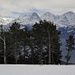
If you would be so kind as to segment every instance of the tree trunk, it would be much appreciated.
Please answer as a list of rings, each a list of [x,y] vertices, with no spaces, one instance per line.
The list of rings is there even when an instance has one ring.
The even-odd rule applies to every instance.
[[[40,45],[39,54],[39,64],[43,64],[42,59],[42,47]]]
[[[40,52],[39,59],[39,64],[42,64],[42,52]]]
[[[15,52],[15,64],[17,64],[17,40],[15,35],[15,50],[14,48]]]
[[[25,40],[23,45],[24,47],[24,58],[25,56]]]
[[[51,57],[52,61],[52,64],[54,64],[54,58],[53,53],[51,53],[52,59]]]
[[[33,65],[34,61],[34,51],[32,46],[31,48],[31,62]]]
[[[6,64],[6,40],[4,36],[4,64]]]
[[[50,33],[48,29],[48,35],[49,39],[48,37],[49,41],[49,64],[51,64],[51,42]]]
[[[15,45],[15,64],[17,64],[17,51],[16,42]]]
[[[67,66],[70,59],[69,55],[70,53],[68,50],[66,61],[66,64]]]

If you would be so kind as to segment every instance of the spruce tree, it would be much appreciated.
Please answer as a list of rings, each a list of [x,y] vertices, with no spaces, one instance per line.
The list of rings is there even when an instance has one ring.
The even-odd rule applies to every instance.
[[[43,54],[45,50],[48,54],[46,55],[48,58],[48,63],[51,64],[52,62],[56,64],[60,62],[57,62],[61,59],[61,55],[60,46],[59,33],[59,32],[56,28],[56,27],[52,22],[48,22],[44,20],[45,21],[39,21],[41,22],[37,23],[33,26],[34,38],[36,42],[35,41],[37,48],[37,49],[39,53],[39,63],[41,63],[42,64],[44,60],[43,60],[45,56],[43,58]],[[53,57],[52,55],[53,52]],[[48,53],[47,51],[48,49]]]
[[[18,40],[19,41],[20,34],[19,36],[20,26],[20,24],[19,24],[15,22],[15,24],[14,22],[10,28],[10,32],[12,36],[13,42],[14,48],[13,46],[14,50],[13,48],[14,52],[15,62],[17,65],[18,58],[17,55],[18,57],[17,53],[19,52],[16,51],[19,51],[19,46],[20,48],[19,44]]]
[[[74,37],[73,36],[69,36],[69,37],[66,41],[66,45],[67,55],[65,57],[66,61],[66,65],[67,63],[68,65],[71,58],[71,54],[74,49]]]
[[[21,31],[20,29],[21,38],[21,42],[20,46],[22,46],[23,52],[25,54],[22,54],[20,59],[22,62],[23,63],[27,63],[28,62],[29,54],[28,52],[30,48],[29,47],[29,43],[30,39],[29,41],[30,36],[30,32],[27,27],[26,25]]]

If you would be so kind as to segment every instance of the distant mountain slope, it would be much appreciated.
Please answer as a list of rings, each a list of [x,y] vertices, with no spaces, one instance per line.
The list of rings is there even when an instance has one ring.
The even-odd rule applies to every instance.
[[[66,27],[70,25],[70,26],[74,26],[75,24],[75,13],[71,11],[70,11],[68,12],[67,12],[61,15],[55,15],[49,12],[47,12],[43,14],[40,15],[39,13],[39,15],[35,12],[34,12],[31,14],[26,15],[22,16],[22,15],[17,18],[16,19],[12,21],[12,23],[15,22],[17,22],[24,25],[28,25],[28,24],[32,25],[36,22],[39,22],[41,20],[45,20],[49,21],[54,22],[55,25],[56,23],[57,27]]]
[[[11,22],[17,22],[24,25],[31,24],[32,26],[35,22],[39,22],[41,19],[38,14],[34,12],[34,13],[28,15],[22,16],[23,15],[20,16],[16,19]]]

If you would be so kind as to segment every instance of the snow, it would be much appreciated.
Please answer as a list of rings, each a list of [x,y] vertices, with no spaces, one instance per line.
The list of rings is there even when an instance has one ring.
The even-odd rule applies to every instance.
[[[3,18],[5,21],[5,25],[6,25],[12,21],[14,19],[12,18]]]
[[[5,25],[5,21],[0,15],[0,25]]]
[[[35,24],[35,22],[39,22],[41,20],[45,20],[53,22],[55,25],[56,23],[57,29],[60,27],[62,27],[67,28],[67,27],[71,28],[75,26],[75,13],[71,11],[70,11],[68,12],[67,12],[61,15],[55,15],[49,12],[43,13],[45,14],[41,13],[43,14],[39,14],[35,12],[34,12],[30,14],[25,15],[21,15],[17,18],[16,19],[10,18],[2,18],[0,15],[0,26],[1,24],[4,25],[8,25],[14,23],[12,22],[17,22],[23,25],[31,25],[31,26]]]
[[[69,33],[74,31],[72,30],[70,30],[66,32],[68,32]]]
[[[3,24],[1,25],[6,25],[12,21],[14,19],[10,18],[2,18],[0,15],[0,25]]]
[[[27,15],[23,16],[21,15],[16,19],[12,22],[16,22],[15,21],[17,22],[24,25],[31,24],[32,25],[36,23],[34,22],[39,22],[41,20],[38,14],[34,12],[34,13]]]
[[[70,11],[68,12],[67,12],[61,15],[55,15],[49,12],[47,12],[43,14],[39,14],[35,12],[31,13],[33,14],[28,14],[24,16],[22,15],[21,15],[17,18],[12,21],[12,23],[16,21],[17,22],[24,25],[29,25],[27,24],[32,25],[36,23],[34,22],[39,22],[41,20],[45,20],[50,21],[57,25],[57,27],[65,27],[65,28],[70,25],[73,26],[75,26],[75,13],[74,13]]]
[[[67,66],[53,65],[1,65],[0,67],[0,71],[1,75],[75,75],[75,66],[73,65],[74,66],[69,65],[71,66]]]
[[[53,22],[54,20],[54,18],[55,16],[49,12],[44,13],[46,14],[41,15],[41,19],[44,20],[50,21]]]
[[[8,18],[2,18],[0,15],[0,24],[1,24],[5,25],[10,23],[11,25],[13,22],[17,22],[23,25],[32,25],[36,23],[34,22],[39,22],[41,20],[45,20],[50,21],[57,25],[58,29],[60,27],[65,27],[65,28],[69,26],[69,27],[72,26],[70,27],[75,26],[75,13],[71,11],[70,11],[68,12],[67,12],[61,15],[55,15],[49,12],[43,13],[45,14],[41,13],[43,14],[39,14],[35,12],[34,12],[30,14],[25,15],[21,15],[17,18],[16,19]]]
[[[75,13],[74,13],[71,11],[67,12],[63,15],[66,16],[70,24],[75,24]]]

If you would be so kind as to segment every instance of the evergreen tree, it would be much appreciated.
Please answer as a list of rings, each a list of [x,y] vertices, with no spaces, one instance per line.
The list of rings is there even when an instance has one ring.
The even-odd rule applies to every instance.
[[[3,42],[0,38],[0,64],[3,64],[4,62],[4,51]]]
[[[3,41],[3,52],[2,50],[4,57],[3,55],[4,59],[4,64],[6,64],[7,63],[6,58],[6,40],[5,33],[3,29],[3,25],[1,25],[0,28],[0,40],[2,41],[1,44]]]
[[[56,29],[56,27],[52,22],[48,22],[44,20],[45,21],[40,21],[39,23],[35,23],[32,29],[33,30],[28,30],[27,26],[26,25],[24,29],[20,29],[20,24],[16,23],[16,22],[11,25],[9,31],[5,32],[6,42],[7,46],[6,50],[7,48],[6,52],[7,60],[8,65],[9,63],[24,64],[56,64],[60,63],[61,56],[60,45],[60,40],[59,36],[60,32]],[[0,39],[1,43],[0,41],[0,45],[3,45],[2,41]],[[1,52],[0,53],[2,53],[2,48],[0,48]],[[2,55],[1,56],[2,58]]]
[[[27,26],[25,26],[25,28],[23,28],[22,30],[20,30],[20,35],[21,35],[21,38],[20,39],[21,39],[21,43],[20,46],[22,46],[22,49],[23,49],[23,54],[20,56],[20,60],[19,61],[22,61],[22,63],[28,63],[29,53],[28,52],[30,48],[29,48],[29,42],[30,40],[29,39],[30,38],[30,31],[28,30]],[[20,63],[21,63],[21,62]]]
[[[21,35],[19,35],[20,31],[20,24],[19,24],[15,22],[15,24],[14,22],[10,28],[10,32],[12,36],[13,41],[11,42],[13,42],[12,45],[14,46],[13,49],[15,60],[16,65],[17,64],[18,58],[18,51],[20,50],[19,41],[21,39],[19,39]]]
[[[36,43],[37,48],[39,53],[39,61],[42,64],[44,60],[43,60],[44,57],[42,57],[42,56],[45,50],[46,50],[47,53],[49,54],[45,55],[48,56],[48,63],[51,64],[52,62],[56,64],[56,63],[59,63],[58,61],[60,60],[61,57],[61,51],[60,51],[60,40],[59,40],[59,31],[58,30],[56,30],[56,26],[52,22],[48,22],[44,20],[44,21],[40,21],[39,23],[37,23],[33,26],[33,32],[34,32],[34,40],[36,40],[35,44]],[[53,53],[53,56],[52,56],[52,53]],[[48,52],[47,52],[48,49]],[[52,59],[52,58],[54,58]],[[54,59],[54,60],[53,60]]]
[[[66,41],[66,45],[67,55],[65,57],[66,61],[66,65],[67,63],[68,65],[71,58],[71,54],[74,49],[74,37],[73,36],[69,36],[69,37]]]

